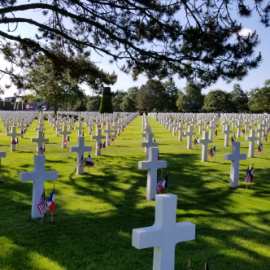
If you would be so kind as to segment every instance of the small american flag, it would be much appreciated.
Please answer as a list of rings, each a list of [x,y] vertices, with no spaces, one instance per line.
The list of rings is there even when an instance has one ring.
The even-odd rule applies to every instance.
[[[251,175],[249,168],[248,166],[247,170],[245,180],[246,185],[248,182],[252,182]]]
[[[263,145],[261,144],[262,145],[258,146],[257,152],[260,153],[261,153],[263,149]]]
[[[162,184],[162,177],[160,177],[160,179],[157,185],[156,189],[158,193],[159,194],[163,194],[164,190],[164,188]]]
[[[102,148],[102,144],[101,142],[98,146],[98,150],[100,150]]]
[[[43,155],[43,151],[44,153],[43,148],[44,147],[40,147],[38,151],[38,155]]]
[[[212,147],[208,153],[208,155],[212,158],[214,156],[212,151],[213,151]]]
[[[40,199],[38,204],[37,207],[41,215],[44,215],[47,211],[46,204],[45,191],[43,191],[43,192]]]
[[[78,164],[78,168],[79,168],[83,165],[84,159],[82,155],[79,165]]]

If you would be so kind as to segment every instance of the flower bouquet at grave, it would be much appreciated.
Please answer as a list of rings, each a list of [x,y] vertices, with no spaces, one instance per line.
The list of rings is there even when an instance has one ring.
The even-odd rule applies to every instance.
[[[245,129],[243,129],[241,133],[243,136],[245,133]]]

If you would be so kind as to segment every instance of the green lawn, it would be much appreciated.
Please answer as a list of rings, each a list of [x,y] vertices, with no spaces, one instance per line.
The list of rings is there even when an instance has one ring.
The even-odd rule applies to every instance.
[[[50,213],[46,214],[43,225],[37,220],[31,220],[32,182],[19,182],[19,172],[32,171],[36,144],[29,139],[36,137],[36,120],[31,126],[23,139],[19,139],[19,151],[9,152],[10,138],[0,132],[0,151],[7,151],[7,158],[2,159],[0,193],[0,270],[14,269],[75,270],[81,269],[106,270],[152,270],[153,249],[136,250],[131,244],[132,229],[150,226],[154,224],[155,201],[145,201],[147,170],[138,170],[138,162],[145,159],[144,149],[140,147],[142,117],[137,117],[114,142],[112,146],[103,151],[104,156],[95,157],[93,148],[91,155],[95,163],[93,168],[86,168],[83,176],[76,176],[76,153],[72,153],[67,149],[61,149],[62,137],[58,137],[46,121],[45,137],[50,140],[46,147],[46,170],[58,170],[59,180],[46,182],[45,187],[47,199],[55,183],[56,191],[56,211],[53,223],[50,222]],[[231,147],[223,147],[224,136],[221,132],[221,125],[218,129],[218,137],[213,140],[217,148],[216,158],[209,162],[201,163],[201,145],[191,150],[186,150],[186,138],[181,142],[153,118],[148,117],[156,139],[159,144],[160,158],[167,161],[168,167],[163,173],[169,172],[169,192],[178,195],[177,222],[189,221],[196,224],[196,240],[177,244],[175,270],[187,269],[189,258],[192,264],[192,270],[203,270],[205,258],[209,263],[210,269],[223,270],[270,270],[270,145],[264,145],[262,157],[255,153],[256,157],[240,162],[240,186],[236,189],[229,188],[230,161],[224,161],[224,153],[231,153]],[[244,181],[247,165],[254,163],[254,181],[253,188],[247,190]],[[240,140],[242,153],[248,153],[248,145],[243,136]],[[77,145],[77,131],[73,131],[69,147]],[[86,143],[95,149],[95,141],[86,135]]]

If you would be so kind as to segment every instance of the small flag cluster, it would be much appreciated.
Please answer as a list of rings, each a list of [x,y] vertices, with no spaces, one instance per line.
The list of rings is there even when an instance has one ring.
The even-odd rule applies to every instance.
[[[260,144],[258,147],[257,152],[260,153],[262,152],[263,148],[263,144]]]
[[[43,154],[45,151],[45,145],[42,147],[40,147],[37,153],[39,154],[37,155],[43,155]]]
[[[44,215],[47,211],[47,205],[52,213],[56,212],[55,211],[55,189],[54,189],[49,198],[47,202],[46,203],[45,191],[43,191],[43,192],[40,199],[38,204],[37,207],[41,215]]]
[[[167,174],[163,181],[162,180],[162,175],[160,178],[157,185],[156,189],[158,194],[163,194],[164,191],[165,190],[163,189],[168,187],[168,176]]]
[[[236,139],[235,135],[231,137],[231,143],[236,141]]]
[[[101,143],[97,146],[98,151],[99,150],[103,148],[106,148],[106,146],[105,142]]]
[[[198,137],[194,139],[194,145],[200,144],[199,143],[198,139],[199,141]]]
[[[66,143],[70,141],[70,139],[68,135],[64,140],[63,143]]]
[[[248,182],[252,183],[253,181],[253,166],[250,171],[248,166],[247,170],[245,180],[246,185]]]
[[[13,139],[10,145],[14,145],[18,144],[18,138],[14,138],[16,139]]]
[[[216,152],[216,147],[212,147],[214,148],[211,148],[209,152],[208,153],[208,154],[211,158],[214,157],[214,156]]]

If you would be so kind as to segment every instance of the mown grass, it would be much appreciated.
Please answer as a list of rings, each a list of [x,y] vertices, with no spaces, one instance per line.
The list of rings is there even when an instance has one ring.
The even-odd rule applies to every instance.
[[[132,229],[153,225],[154,219],[155,201],[145,201],[146,170],[138,170],[138,162],[145,159],[144,149],[140,147],[142,117],[137,117],[125,130],[117,140],[98,157],[94,156],[95,141],[86,135],[86,142],[94,148],[91,155],[95,163],[93,168],[86,168],[83,176],[76,175],[76,153],[72,153],[67,149],[61,149],[61,137],[57,137],[47,122],[45,136],[50,140],[46,147],[46,170],[56,170],[59,174],[58,180],[46,182],[45,186],[47,198],[55,185],[56,189],[56,211],[53,223],[50,222],[50,213],[46,214],[43,225],[37,220],[32,220],[30,216],[31,210],[32,182],[19,182],[19,172],[33,170],[33,155],[36,151],[36,144],[31,142],[30,138],[36,137],[36,121],[31,126],[23,139],[19,139],[19,151],[9,152],[10,138],[0,132],[0,151],[7,151],[7,158],[2,159],[0,193],[0,269],[51,269],[60,270],[91,269],[108,270],[112,269],[123,270],[146,270],[152,269],[153,249],[138,250],[131,246]],[[264,145],[262,158],[256,152],[256,157],[240,162],[240,186],[236,189],[229,188],[230,161],[224,161],[224,153],[231,153],[231,147],[223,147],[224,136],[218,128],[218,137],[213,140],[217,150],[216,158],[209,162],[201,163],[201,145],[191,150],[186,150],[186,139],[181,142],[150,116],[149,120],[159,146],[160,157],[167,161],[168,167],[162,174],[169,173],[169,192],[178,195],[177,222],[189,221],[196,224],[196,240],[177,244],[175,270],[186,269],[190,258],[193,270],[203,269],[205,259],[207,259],[211,269],[225,270],[229,269],[246,270],[270,270],[270,165],[269,161],[270,145]],[[247,165],[254,163],[254,181],[253,188],[247,190],[244,181]],[[248,153],[248,145],[243,136],[240,140],[242,153]],[[77,144],[77,131],[73,131],[69,147]]]

